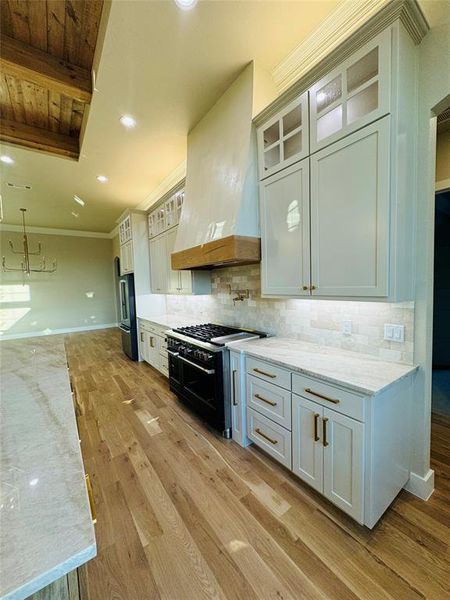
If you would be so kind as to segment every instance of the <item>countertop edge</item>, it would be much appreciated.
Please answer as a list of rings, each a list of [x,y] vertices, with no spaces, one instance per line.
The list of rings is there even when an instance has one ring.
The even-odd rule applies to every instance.
[[[256,358],[292,371],[316,378],[326,382],[350,389],[362,395],[369,395],[374,396],[387,390],[393,385],[409,376],[417,371],[419,367],[418,365],[403,365],[409,370],[392,381],[381,387],[376,389],[363,387],[353,383],[339,379],[333,377],[307,368],[294,365],[273,358],[269,358],[262,353],[258,353],[254,351],[249,351],[244,348],[235,348],[229,347],[234,351],[238,351],[242,354]],[[243,345],[246,342],[239,342]]]

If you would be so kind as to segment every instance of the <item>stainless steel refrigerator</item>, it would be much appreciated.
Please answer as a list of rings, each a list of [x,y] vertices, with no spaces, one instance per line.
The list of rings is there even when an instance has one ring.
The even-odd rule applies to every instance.
[[[120,269],[117,273],[117,283],[119,292],[118,296],[119,300],[120,322],[119,327],[121,331],[122,343],[122,347],[125,354],[131,359],[137,361],[138,359],[138,349],[137,326],[135,297],[134,274],[129,274],[120,276]]]

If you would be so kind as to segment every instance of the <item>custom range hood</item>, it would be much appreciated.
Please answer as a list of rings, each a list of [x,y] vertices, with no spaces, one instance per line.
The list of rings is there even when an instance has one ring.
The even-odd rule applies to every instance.
[[[251,62],[218,101],[188,135],[187,169],[184,204],[171,263],[174,270],[193,269],[209,269],[220,266],[251,264],[260,262],[260,239],[258,198],[256,141],[252,118],[275,97],[275,90],[271,77]]]

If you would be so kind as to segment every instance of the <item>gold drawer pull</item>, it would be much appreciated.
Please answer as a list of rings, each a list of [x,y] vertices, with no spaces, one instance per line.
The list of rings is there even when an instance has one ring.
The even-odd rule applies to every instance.
[[[327,426],[328,418],[323,418],[323,446],[325,447],[329,445],[329,443],[327,439]]]
[[[274,374],[271,374],[261,370],[257,368],[253,368],[253,371],[268,377],[270,378],[274,378],[278,377]]]
[[[96,524],[97,520],[96,508],[95,507],[94,497],[89,475],[87,474],[86,473],[85,478],[88,495],[91,513],[93,523]]]
[[[257,429],[256,427],[255,432],[268,441],[272,444],[275,445],[279,442],[269,437],[265,434],[258,428]]]
[[[319,441],[318,428],[318,420],[320,416],[319,413],[315,413],[314,416],[314,441]]]
[[[328,397],[319,393],[313,391],[312,389],[308,388],[304,388],[304,391],[317,397],[335,404],[339,404],[340,402],[340,400],[331,398]]]
[[[254,397],[272,406],[276,406],[277,404],[276,402],[272,402],[272,401],[266,399],[258,394],[254,394]]]

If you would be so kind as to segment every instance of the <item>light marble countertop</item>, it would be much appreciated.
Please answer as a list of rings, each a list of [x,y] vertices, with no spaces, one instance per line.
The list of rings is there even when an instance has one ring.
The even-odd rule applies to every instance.
[[[416,366],[384,361],[371,356],[287,338],[275,337],[271,337],[253,341],[237,342],[229,349],[242,351],[247,355],[267,361],[273,364],[317,378],[327,382],[343,385],[359,393],[372,395],[380,392],[396,382],[417,370]]]
[[[179,314],[165,314],[157,316],[151,316],[143,314],[138,314],[138,318],[144,320],[157,324],[168,329],[185,326],[193,325],[197,325],[202,321],[198,317]]]
[[[1,521],[0,574],[0,599],[21,600],[84,563],[96,555],[96,543],[86,486],[63,340],[61,336],[50,336],[0,342],[1,380],[0,470],[1,488],[0,517]]]

